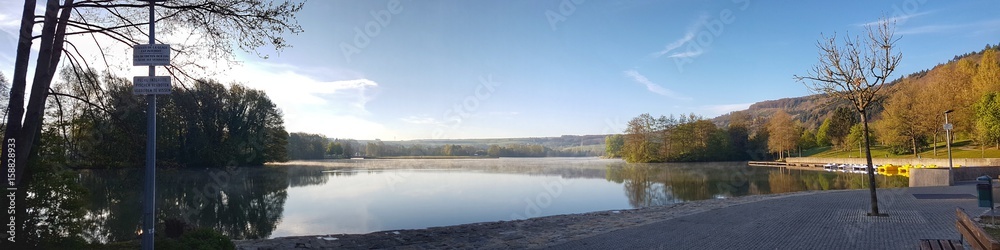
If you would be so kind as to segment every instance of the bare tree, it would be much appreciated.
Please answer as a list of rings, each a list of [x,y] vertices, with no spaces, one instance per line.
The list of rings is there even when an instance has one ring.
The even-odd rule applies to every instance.
[[[793,76],[797,81],[802,82],[812,91],[849,101],[855,110],[860,114],[864,129],[864,146],[868,169],[869,184],[871,200],[871,216],[884,215],[879,213],[878,206],[875,177],[870,148],[869,131],[867,112],[869,107],[881,98],[882,91],[891,74],[896,68],[902,57],[901,53],[895,51],[895,44],[899,39],[894,35],[895,23],[887,18],[882,18],[878,23],[867,27],[867,39],[852,38],[848,36],[839,42],[837,36],[825,37],[818,42],[817,46],[820,50],[819,62],[804,76]]]
[[[92,64],[78,46],[69,37],[94,40],[106,67],[110,67],[106,57],[115,52],[105,51],[112,47],[107,41],[128,47],[145,43],[148,38],[147,30],[149,1],[131,0],[46,0],[44,15],[35,15],[36,0],[25,0],[23,9],[17,47],[3,144],[5,149],[0,160],[6,164],[5,169],[14,167],[15,180],[3,182],[6,187],[16,187],[16,213],[17,221],[25,221],[25,191],[32,174],[27,168],[28,158],[42,128],[46,101],[49,95],[78,99],[86,103],[98,103],[88,99],[102,94],[76,96],[54,92],[50,86],[60,65],[60,60],[65,54],[67,66],[73,68],[75,72],[82,72]],[[233,47],[253,53],[260,47],[271,47],[278,51],[288,46],[282,37],[287,33],[303,32],[295,20],[295,15],[304,4],[285,1],[248,0],[172,0],[155,3],[157,7],[156,18],[159,28],[158,43],[166,43],[165,37],[179,37],[172,49],[176,59],[180,58],[185,60],[173,60],[167,70],[179,83],[199,76],[195,73],[210,68],[198,62],[225,60],[233,61]],[[26,108],[25,97],[32,42],[40,41]],[[12,237],[4,237],[4,245],[15,243],[14,249],[24,249],[25,225],[17,225],[15,232],[18,242],[8,242]],[[79,86],[84,89],[98,93],[105,92],[98,86]],[[39,34],[32,37],[34,24],[42,24]],[[258,52],[257,56],[268,57]]]

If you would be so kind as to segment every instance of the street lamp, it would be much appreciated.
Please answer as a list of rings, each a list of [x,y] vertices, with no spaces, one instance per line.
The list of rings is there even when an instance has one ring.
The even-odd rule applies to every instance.
[[[950,114],[954,110],[950,109],[944,112],[945,120],[944,128],[946,132],[946,141],[949,166],[949,185],[951,185],[953,181],[953,177],[952,170],[953,172],[952,156],[951,143],[950,132],[953,128],[953,125],[949,123],[948,116],[949,112]]]

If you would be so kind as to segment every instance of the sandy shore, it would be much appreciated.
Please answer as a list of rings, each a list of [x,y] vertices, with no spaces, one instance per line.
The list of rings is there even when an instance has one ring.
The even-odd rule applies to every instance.
[[[486,222],[415,230],[394,230],[361,234],[343,234],[283,237],[274,239],[246,240],[235,241],[237,249],[252,250],[279,249],[371,249],[386,248],[409,249],[485,249],[538,248],[584,238],[625,228],[638,226],[737,205],[787,197],[814,194],[820,192],[837,192],[835,191],[807,191],[794,193],[749,196],[721,199],[697,201],[650,208],[593,212],[589,213],[549,216],[515,221]]]

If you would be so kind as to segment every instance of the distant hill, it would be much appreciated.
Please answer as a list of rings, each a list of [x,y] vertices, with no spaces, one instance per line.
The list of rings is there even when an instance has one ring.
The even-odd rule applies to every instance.
[[[807,129],[817,129],[827,117],[831,116],[833,111],[839,107],[851,107],[850,103],[820,94],[805,96],[762,101],[752,104],[748,109],[722,115],[711,119],[716,125],[724,127],[728,125],[733,113],[747,113],[752,120],[750,130],[754,131],[765,124],[771,116],[779,110],[783,110],[801,122]],[[985,49],[996,49],[1000,46],[994,45],[988,45],[984,50],[971,52],[956,56],[947,62],[937,65],[931,69],[927,69],[907,75],[889,83],[884,90],[883,96],[888,96],[895,91],[895,86],[905,79],[912,84],[923,84],[927,81],[926,76],[936,71],[939,67],[957,62],[962,59],[968,58],[977,61]],[[870,116],[871,120],[877,120],[881,117],[882,107],[880,103],[876,103],[871,110]]]
[[[558,150],[577,147],[577,148],[597,145],[601,145],[603,150],[604,141],[606,135],[564,135],[557,137],[539,137],[517,138],[502,138],[480,139],[428,139],[397,141],[382,141],[387,144],[408,145],[415,145],[438,146],[450,144],[452,145],[475,146],[484,148],[490,145],[501,145],[499,146],[520,144],[541,145],[553,149]]]
[[[838,107],[848,105],[848,103],[843,101],[837,101],[830,97],[825,95],[810,95],[810,96],[787,98],[763,101],[752,104],[747,110],[737,111],[748,114],[752,118],[751,127],[752,130],[766,123],[771,116],[779,110],[783,110],[802,122],[805,127],[812,129],[818,128],[821,123]],[[723,127],[728,126],[732,113],[710,119],[716,124]]]

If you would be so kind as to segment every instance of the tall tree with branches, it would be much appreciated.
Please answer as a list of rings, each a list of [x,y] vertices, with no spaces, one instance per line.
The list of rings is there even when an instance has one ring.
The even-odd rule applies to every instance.
[[[864,130],[864,146],[868,171],[871,206],[870,216],[884,215],[879,212],[876,191],[876,183],[870,148],[868,117],[867,112],[873,103],[880,101],[883,89],[890,76],[901,60],[902,54],[896,51],[895,22],[883,17],[877,24],[867,26],[867,35],[866,39],[848,36],[839,41],[836,35],[825,37],[816,43],[819,50],[819,62],[804,76],[794,75],[796,80],[805,84],[807,88],[813,91],[849,101],[853,107],[860,115]]]
[[[23,222],[26,214],[25,191],[31,179],[31,172],[27,167],[30,153],[36,144],[42,127],[47,100],[50,95],[80,100],[89,104],[98,103],[88,98],[103,95],[76,96],[53,91],[51,84],[57,69],[63,66],[82,72],[96,62],[88,61],[88,55],[82,53],[78,43],[91,39],[100,50],[83,52],[99,53],[106,67],[111,68],[107,58],[117,53],[112,51],[113,43],[125,48],[148,42],[147,32],[149,1],[129,0],[46,0],[43,15],[36,15],[36,0],[25,0],[23,9],[16,51],[8,114],[4,134],[2,161],[6,164],[5,169],[14,168],[14,180],[4,182],[6,188],[16,187],[16,212],[17,221]],[[247,0],[173,0],[156,2],[155,20],[159,25],[157,42],[172,44],[172,65],[165,67],[177,83],[199,78],[199,73],[211,68],[203,63],[219,61],[234,62],[234,47],[266,58],[267,54],[256,52],[259,47],[270,47],[278,51],[288,46],[282,36],[288,33],[300,33],[302,29],[295,20],[295,15],[304,4],[285,1]],[[13,235],[5,232],[4,248],[12,243],[14,249],[27,248],[24,240],[10,241],[26,237],[26,225],[17,225]],[[32,79],[29,87],[27,80],[32,44],[37,41],[39,46]],[[80,86],[96,94],[107,91],[97,86]],[[41,24],[41,31],[33,36],[35,24]],[[30,92],[25,109],[25,93],[30,87]],[[63,55],[67,59],[64,64],[60,64]]]

